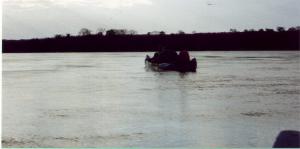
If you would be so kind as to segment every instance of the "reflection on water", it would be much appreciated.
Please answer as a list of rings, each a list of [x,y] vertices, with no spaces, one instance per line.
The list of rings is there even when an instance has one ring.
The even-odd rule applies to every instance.
[[[5,147],[271,147],[279,131],[287,129],[300,130],[300,106],[299,102],[300,86],[300,56],[299,52],[277,52],[196,52],[190,53],[198,60],[198,69],[196,73],[161,72],[152,71],[144,67],[144,56],[150,53],[63,53],[41,54],[3,54],[3,133],[2,142]]]

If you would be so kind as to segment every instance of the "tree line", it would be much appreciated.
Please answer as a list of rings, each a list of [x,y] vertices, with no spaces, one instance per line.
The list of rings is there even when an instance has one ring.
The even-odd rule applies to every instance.
[[[138,34],[138,32],[134,30],[120,29],[111,29],[107,30],[103,28],[99,28],[94,34],[90,29],[84,28],[80,29],[77,35],[68,34],[64,35],[58,34],[51,38],[20,40],[3,40],[3,52],[6,53],[43,52],[104,52],[137,51],[154,51],[158,50],[162,47],[174,50],[179,50],[184,49],[192,51],[215,50],[300,50],[299,46],[300,26],[287,28],[281,27],[274,29],[269,28],[256,30],[252,29],[246,29],[242,31],[238,31],[237,29],[231,29],[227,32],[207,33],[198,33],[194,31],[191,33],[186,33],[181,30],[176,33],[167,34],[163,31],[153,31],[146,34]]]
[[[139,33],[135,30],[119,29],[111,29],[107,30],[104,28],[98,28],[94,34],[91,32],[93,31],[87,28],[82,28],[78,33],[77,37],[78,36],[89,36],[93,35],[102,36],[106,36],[123,35],[136,35]],[[153,32],[148,32],[147,35],[152,35],[165,34],[165,32],[163,31],[151,31]],[[65,37],[69,37],[72,35],[68,33],[69,34],[64,35],[60,34],[55,35],[56,38],[62,37],[67,36]],[[185,33],[182,31],[177,31],[180,33]]]
[[[96,35],[101,36],[108,35],[106,36],[117,35],[136,35],[139,33],[135,30],[119,29],[111,29],[107,30],[104,28],[98,28],[94,34],[91,32],[93,31],[87,28],[82,28],[78,33],[77,37],[78,36],[85,36]],[[254,30],[256,29],[246,29],[241,32],[279,32],[292,31],[298,31],[300,30],[300,26],[292,27],[285,29],[285,27],[282,27],[280,26],[275,29],[269,28]],[[151,31],[153,32],[148,32],[147,35],[163,35],[167,34],[163,31]],[[184,31],[180,30],[174,34],[186,34]],[[240,32],[236,29],[230,29],[229,32]],[[54,36],[57,37],[64,37],[64,35],[61,34],[58,34]],[[68,37],[72,36],[70,34],[66,34],[65,36]],[[192,34],[198,33],[196,31],[192,31]],[[173,34],[175,33],[170,33]]]

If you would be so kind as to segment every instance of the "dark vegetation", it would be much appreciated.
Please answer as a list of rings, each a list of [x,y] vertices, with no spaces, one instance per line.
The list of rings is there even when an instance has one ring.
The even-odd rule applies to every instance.
[[[133,30],[117,29],[106,30],[101,28],[97,30],[97,33],[92,34],[91,30],[84,28],[79,31],[78,35],[74,36],[69,34],[63,35],[56,35],[52,38],[20,40],[3,40],[3,53],[16,53],[39,52],[100,52],[145,51],[156,51],[161,47],[174,50],[180,50],[184,49],[192,51],[219,50],[228,50],[232,51],[239,50],[299,50],[300,42],[300,27],[293,27],[286,29],[283,27],[278,27],[275,31],[274,29],[246,30],[241,32],[231,28],[230,32],[210,33],[199,33],[193,32],[192,34],[188,34],[181,31],[175,34],[167,34],[162,31],[156,31],[145,34],[137,34],[137,32]]]

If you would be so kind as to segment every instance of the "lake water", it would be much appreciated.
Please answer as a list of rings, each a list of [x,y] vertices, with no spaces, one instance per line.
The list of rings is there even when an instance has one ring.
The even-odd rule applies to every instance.
[[[3,88],[2,143],[4,147],[272,147],[278,133],[283,130],[300,130],[300,53],[296,51],[273,51],[271,52],[192,52],[191,55],[197,58],[198,68],[196,73],[161,72],[155,72],[145,68],[144,59],[147,53],[60,53],[38,54],[3,54]]]

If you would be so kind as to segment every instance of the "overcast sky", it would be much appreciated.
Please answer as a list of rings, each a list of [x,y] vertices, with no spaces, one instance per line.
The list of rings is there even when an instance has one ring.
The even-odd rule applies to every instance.
[[[150,31],[166,31],[167,33],[176,32],[180,30],[187,32],[197,31],[198,32],[210,32],[227,31],[231,28],[235,28],[239,30],[247,29],[274,28],[278,26],[290,27],[300,25],[300,0],[3,0],[3,39],[10,39],[32,38],[47,37],[52,37],[56,34],[63,34],[70,33],[74,35],[82,28],[88,28],[95,32],[99,28],[104,28],[108,29],[115,28],[119,29],[121,28],[137,30],[140,33],[146,33]]]

